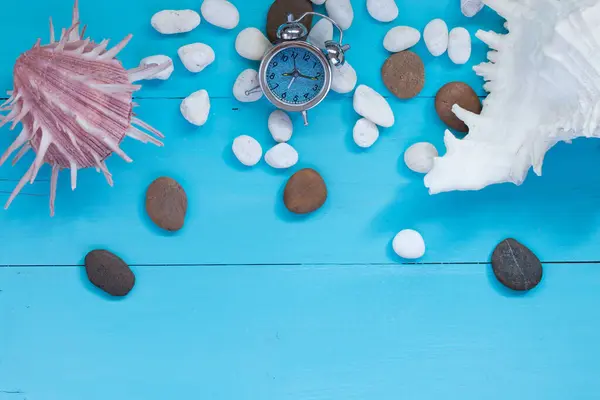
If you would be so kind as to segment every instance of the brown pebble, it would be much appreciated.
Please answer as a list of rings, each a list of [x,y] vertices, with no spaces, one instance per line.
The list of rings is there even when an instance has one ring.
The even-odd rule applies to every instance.
[[[287,21],[287,17],[288,13],[292,13],[295,19],[296,19],[306,12],[314,11],[310,0],[276,0],[270,7],[267,17],[267,35],[270,41],[274,43],[278,41],[277,35],[277,31],[280,26]],[[313,16],[309,15],[301,21],[307,28],[308,31],[312,25]]]
[[[126,296],[131,290],[135,283],[135,276],[127,264],[120,258],[111,252],[104,250],[93,250],[86,255],[84,262],[88,279],[97,287],[114,296]]]
[[[397,97],[403,99],[409,99],[418,95],[424,87],[425,79],[425,74],[424,65],[420,57],[412,51],[404,51],[394,54],[389,57],[384,64],[381,71],[383,80],[386,87]]]
[[[146,195],[146,210],[149,216],[154,223],[163,229],[170,231],[177,231],[183,227],[188,205],[187,196],[184,190],[178,182],[168,177],[161,177],[157,179],[148,187]]]
[[[468,85],[462,82],[450,82],[443,86],[436,95],[435,102],[435,107],[438,115],[443,122],[450,128],[463,133],[468,132],[468,126],[455,115],[452,111],[452,105],[457,104],[463,108],[476,114],[480,114],[482,107],[481,101],[474,90]]]
[[[287,182],[284,192],[284,203],[288,210],[297,214],[307,214],[318,210],[325,202],[327,198],[327,188],[323,179],[317,171],[307,168],[296,172]]]

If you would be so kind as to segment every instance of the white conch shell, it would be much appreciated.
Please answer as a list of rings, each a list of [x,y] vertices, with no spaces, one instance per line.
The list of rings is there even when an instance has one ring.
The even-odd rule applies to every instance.
[[[469,126],[469,134],[462,140],[457,139],[447,130],[445,135],[446,155],[434,161],[434,167],[424,180],[431,194],[455,190],[478,190],[492,184],[510,182],[519,185],[524,181],[532,165],[536,174],[541,175],[543,160],[547,151],[560,141],[569,141],[578,137],[600,137],[599,121],[600,113],[600,2],[596,0],[484,0],[483,2],[507,20],[505,26],[510,33],[503,35],[492,32],[478,31],[476,35],[492,49],[488,54],[489,62],[474,67],[475,72],[487,81],[483,87],[490,95],[484,100],[481,115],[476,115],[455,105],[452,111]]]

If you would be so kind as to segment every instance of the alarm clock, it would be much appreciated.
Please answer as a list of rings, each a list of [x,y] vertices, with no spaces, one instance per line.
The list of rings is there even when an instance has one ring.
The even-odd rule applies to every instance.
[[[314,12],[307,12],[295,20],[292,14],[288,14],[288,21],[278,28],[277,35],[279,42],[266,53],[261,62],[258,75],[260,87],[267,99],[278,108],[286,111],[302,113],[305,125],[309,125],[307,111],[318,105],[326,96],[331,88],[332,68],[339,68],[345,64],[345,53],[351,46],[343,44],[343,31],[334,20],[322,14]],[[325,52],[306,41],[308,30],[300,21],[308,15],[314,15],[328,20],[339,30],[339,39],[338,43],[332,40],[325,42]]]

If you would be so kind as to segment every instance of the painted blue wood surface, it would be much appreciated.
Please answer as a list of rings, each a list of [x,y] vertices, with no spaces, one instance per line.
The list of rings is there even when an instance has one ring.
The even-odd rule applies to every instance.
[[[193,128],[179,115],[179,102],[170,100],[141,100],[140,115],[167,133],[164,149],[129,141],[123,146],[135,162],[129,165],[114,156],[108,164],[115,178],[115,188],[108,187],[102,176],[93,170],[83,171],[78,189],[72,193],[67,172],[60,175],[55,218],[48,217],[48,166],[40,176],[47,179],[26,188],[7,212],[0,212],[0,241],[7,243],[0,255],[0,264],[80,265],[87,251],[102,246],[123,253],[131,264],[207,264],[352,263],[389,263],[402,262],[392,253],[390,243],[397,230],[416,227],[424,235],[429,249],[422,262],[485,262],[496,244],[507,236],[514,236],[530,246],[545,261],[596,260],[600,258],[597,205],[600,183],[599,175],[580,173],[594,170],[598,157],[597,143],[592,141],[560,146],[549,154],[543,178],[533,176],[521,187],[506,184],[475,193],[457,193],[429,196],[420,176],[411,172],[403,165],[403,151],[414,142],[428,140],[441,148],[443,127],[435,115],[432,99],[418,99],[401,106],[395,105],[396,114],[409,116],[411,122],[383,131],[380,141],[369,151],[358,151],[351,139],[352,123],[356,118],[350,98],[336,101],[330,100],[312,113],[313,125],[304,129],[298,115],[295,120],[296,132],[292,142],[300,154],[300,163],[290,171],[274,171],[263,162],[255,169],[241,168],[229,150],[233,138],[241,134],[252,134],[266,146],[272,144],[266,124],[271,107],[264,103],[244,105],[228,99],[214,99],[209,123],[204,128]],[[184,229],[176,234],[165,234],[154,227],[144,212],[144,195],[147,185],[162,174],[172,176],[182,183],[189,196],[189,215]],[[282,203],[283,186],[292,172],[304,167],[313,167],[320,170],[329,186],[329,199],[323,209],[308,217],[297,217],[287,212]],[[29,159],[13,169],[8,165],[0,170],[12,180],[0,182],[2,204],[29,163]],[[0,138],[0,148],[8,144],[8,134]]]
[[[159,34],[150,26],[150,17],[156,12],[165,8],[178,9],[190,8],[198,11],[201,0],[179,0],[175,2],[162,0],[144,0],[130,1],[108,0],[98,1],[80,0],[82,23],[88,24],[88,33],[97,41],[107,38],[116,43],[131,32],[135,37],[120,57],[128,68],[137,66],[141,58],[154,54],[165,54],[174,58],[176,71],[168,83],[148,84],[139,95],[145,97],[185,97],[198,86],[204,88],[214,97],[231,97],[233,83],[240,72],[247,67],[258,68],[258,63],[245,60],[235,53],[234,43],[237,33],[250,25],[265,30],[267,13],[272,0],[233,1],[240,10],[241,17],[239,26],[230,32],[212,26],[204,20],[196,30],[184,35],[166,37]],[[379,71],[388,55],[382,44],[386,32],[394,25],[409,25],[421,30],[433,18],[444,18],[451,28],[455,26],[465,26],[473,33],[478,29],[501,30],[502,20],[489,9],[472,19],[462,16],[459,9],[448,1],[397,1],[401,9],[400,15],[394,24],[380,24],[368,16],[364,0],[351,0],[355,10],[355,23],[346,33],[346,39],[353,47],[347,58],[356,68],[362,82],[384,92],[385,88],[379,77]],[[48,18],[52,16],[57,29],[69,25],[73,0],[57,0],[47,1],[35,0],[24,14],[24,6],[16,2],[3,10],[2,20],[5,31],[20,33],[3,42],[3,50],[0,54],[0,84],[5,90],[12,87],[11,73],[14,61],[20,53],[32,47],[39,36],[46,43],[49,37]],[[423,58],[427,69],[427,81],[422,96],[434,96],[441,85],[452,80],[461,80],[469,83],[482,94],[481,81],[471,70],[471,66],[484,60],[487,49],[480,41],[474,40],[474,55],[469,65],[457,66],[451,63],[447,56],[436,59],[429,54],[422,41],[415,49]],[[193,42],[201,42],[211,45],[216,53],[216,62],[198,75],[187,72],[178,58],[177,48]]]
[[[382,267],[354,266],[259,267],[135,268],[139,284],[125,301],[111,301],[89,285],[80,268],[0,268],[0,400],[126,400],[207,399],[218,400],[387,399],[530,400],[596,399],[600,390],[600,348],[597,344],[600,265],[546,265],[543,283],[528,295],[514,297],[497,288],[486,266],[428,266]]]
[[[599,148],[593,140],[558,146],[549,154],[543,178],[531,177],[524,186],[499,185],[477,193],[454,193],[429,197],[421,177],[404,168],[402,152],[415,141],[432,141],[441,151],[444,127],[435,114],[432,97],[444,82],[465,80],[482,95],[481,82],[470,69],[488,50],[475,38],[471,64],[457,68],[444,56],[434,60],[421,42],[415,49],[426,63],[427,83],[420,97],[410,101],[390,100],[398,121],[370,151],[358,151],[350,138],[355,119],[350,96],[331,95],[311,116],[311,126],[305,129],[296,115],[293,143],[302,161],[291,171],[272,171],[264,163],[253,169],[242,169],[231,155],[230,144],[238,134],[252,134],[267,148],[272,144],[265,122],[272,108],[268,103],[240,104],[231,98],[231,86],[241,69],[257,65],[237,57],[233,44],[237,33],[248,25],[263,28],[270,0],[234,1],[242,13],[239,28],[225,33],[203,22],[195,32],[177,37],[162,37],[149,28],[151,14],[165,8],[199,8],[199,0],[81,0],[82,18],[94,38],[119,40],[130,32],[136,35],[121,57],[128,68],[147,55],[162,53],[175,57],[176,71],[170,82],[146,83],[140,94],[140,116],[166,133],[164,149],[126,141],[124,148],[136,161],[129,165],[114,157],[108,163],[116,182],[111,189],[95,171],[81,171],[79,188],[71,193],[65,174],[59,180],[56,218],[48,217],[48,169],[43,170],[37,183],[27,187],[8,212],[0,212],[0,266],[44,265],[40,267],[0,267],[0,400],[146,400],[179,398],[292,400],[317,399],[593,399],[597,398],[600,348],[597,344],[600,264],[548,264],[541,286],[521,297],[500,288],[485,265],[434,265],[400,266],[389,245],[397,230],[414,227],[422,232],[429,247],[423,263],[487,262],[495,243],[510,235],[528,244],[544,261],[598,261],[600,179],[596,173]],[[352,0],[357,17],[346,38],[354,46],[348,56],[360,79],[388,96],[378,72],[386,57],[381,41],[389,26],[406,24],[422,29],[429,20],[441,16],[452,26],[500,30],[503,21],[487,9],[471,20],[461,16],[456,0],[397,0],[401,14],[394,24],[378,24],[368,17],[363,1]],[[52,15],[58,28],[68,24],[72,0],[33,0],[3,4],[1,20],[6,33],[0,54],[0,89],[11,89],[11,69],[16,57],[40,37],[48,39],[47,18]],[[154,178],[168,174],[183,183],[191,204],[185,228],[177,234],[164,234],[151,225],[143,210],[144,189]],[[82,268],[57,265],[80,265],[87,251],[98,247],[110,249],[134,266],[138,284],[128,298],[117,301],[107,298],[88,282]],[[331,197],[324,208],[312,216],[300,218],[288,214],[281,203],[281,189],[292,172],[306,166],[317,168],[327,181]],[[188,74],[176,58],[177,47],[199,40],[214,46],[218,60],[200,75]],[[213,96],[210,120],[202,129],[189,126],[179,114],[179,99],[203,87]],[[4,202],[31,158],[14,167],[0,168],[0,202]],[[5,148],[15,135],[4,128],[0,133],[0,148]]]

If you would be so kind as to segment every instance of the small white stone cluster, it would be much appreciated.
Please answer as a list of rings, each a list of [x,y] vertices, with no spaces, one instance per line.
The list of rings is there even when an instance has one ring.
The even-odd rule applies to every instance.
[[[461,65],[467,63],[471,55],[471,38],[469,33],[464,27],[456,27],[449,32],[446,22],[439,18],[431,21],[426,25],[423,34],[423,38],[429,51],[434,57],[438,57],[442,55],[447,51],[452,62]]]
[[[151,20],[152,27],[158,32],[165,35],[183,34],[192,31],[200,25],[202,19],[197,11],[189,10],[165,10],[155,13]],[[238,26],[240,16],[236,7],[230,2],[226,0],[204,0],[200,9],[203,18],[209,23],[217,27],[230,30]],[[209,45],[202,43],[191,43],[178,48],[178,55],[184,67],[192,73],[200,73],[215,61],[215,52]],[[210,99],[207,90],[199,90],[186,97],[182,102],[180,108],[182,114],[187,121],[196,126],[202,126],[207,122],[210,111]],[[172,59],[165,55],[156,55],[142,59],[140,66],[160,63]],[[153,79],[168,80],[175,69],[172,67],[147,79]]]
[[[265,162],[274,169],[286,169],[292,167],[297,164],[299,157],[298,153],[292,146],[287,143],[291,138],[293,133],[293,125],[291,119],[288,114],[281,110],[275,110],[270,115],[268,121],[268,128],[273,138],[277,143],[266,152],[265,157]],[[247,135],[241,135],[234,140],[232,147],[233,152],[236,157],[243,165],[251,167],[259,163],[262,157],[262,148],[259,142],[255,139]]]
[[[469,33],[464,27],[456,27],[449,32],[447,24],[442,19],[434,19],[427,24],[423,33],[423,38],[427,48],[433,56],[438,57],[442,55],[447,51],[452,62],[461,65],[467,63],[471,55],[471,38]],[[393,53],[404,51],[416,45],[421,40],[421,34],[417,29],[407,26],[398,26],[389,30],[384,38],[383,44],[385,49]]]
[[[389,104],[385,98],[373,89],[365,85],[359,85],[354,92],[353,105],[355,112],[360,115],[364,119],[359,119],[356,123],[353,130],[353,137],[355,142],[359,147],[366,148],[370,147],[375,143],[379,136],[378,126],[389,128],[393,126],[395,122],[395,118],[392,110]]]

